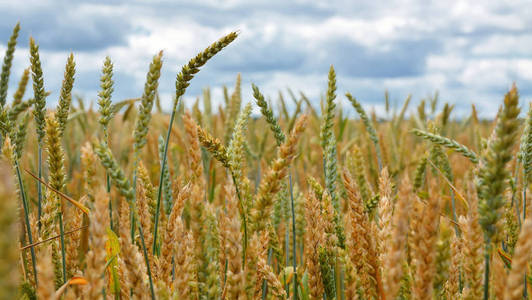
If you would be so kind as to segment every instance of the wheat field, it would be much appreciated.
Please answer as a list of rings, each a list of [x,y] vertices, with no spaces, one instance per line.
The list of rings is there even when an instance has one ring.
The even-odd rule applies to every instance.
[[[527,286],[531,284],[532,224],[528,189],[532,180],[532,103],[521,101],[515,84],[502,99],[496,120],[479,120],[474,104],[469,115],[461,119],[453,118],[453,105],[440,102],[437,94],[422,100],[415,110],[409,110],[410,97],[396,110],[385,95],[385,117],[366,112],[354,94],[337,95],[334,66],[324,76],[322,101],[311,101],[302,93],[281,94],[272,102],[253,84],[253,95],[242,95],[240,75],[235,74],[235,87],[225,88],[221,106],[214,107],[209,88],[193,103],[185,105],[183,96],[194,76],[214,55],[223,56],[239,33],[233,32],[220,38],[183,66],[177,74],[175,94],[171,112],[163,112],[157,90],[165,53],[155,53],[147,71],[143,94],[134,99],[113,99],[113,57],[103,58],[98,102],[86,108],[83,100],[72,96],[76,69],[74,54],[67,57],[62,87],[58,94],[47,93],[37,41],[30,39],[29,67],[18,80],[9,76],[20,27],[17,23],[9,41],[0,76],[0,131],[1,135],[0,202],[0,299],[432,299],[522,299],[528,296]],[[358,118],[348,118],[340,103],[350,103]],[[58,97],[57,108],[46,104],[50,97]],[[8,91],[9,81],[18,81],[17,90]],[[260,115],[251,114],[254,108],[260,109]]]

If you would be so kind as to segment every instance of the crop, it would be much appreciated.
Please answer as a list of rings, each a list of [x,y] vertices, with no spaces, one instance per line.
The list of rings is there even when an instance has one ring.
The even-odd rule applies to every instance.
[[[9,41],[0,76],[0,296],[13,299],[225,299],[522,299],[532,283],[532,220],[529,207],[532,160],[532,104],[521,103],[516,85],[505,94],[496,120],[479,120],[474,105],[470,117],[452,119],[452,105],[444,104],[439,111],[437,96],[423,100],[415,113],[409,113],[410,96],[401,105],[400,111],[390,111],[389,97],[386,93],[386,113],[381,116],[366,110],[353,94],[337,95],[337,78],[333,65],[324,76],[324,97],[319,108],[302,93],[289,93],[296,109],[290,111],[281,92],[275,107],[254,83],[251,95],[242,95],[240,74],[233,89],[225,88],[225,101],[215,110],[209,89],[194,103],[184,104],[187,87],[203,66],[230,49],[238,33],[232,32],[211,44],[179,69],[171,115],[161,111],[157,90],[162,68],[176,68],[164,64],[163,52],[157,52],[149,63],[143,93],[137,99],[114,99],[113,58],[104,58],[96,110],[72,99],[75,89],[75,55],[68,55],[57,107],[47,106],[47,94],[37,41],[30,39],[30,68],[24,71],[15,91],[7,91],[11,65],[20,27],[18,23]],[[32,79],[33,93],[26,92],[28,81]],[[520,119],[521,106],[531,109]],[[341,103],[354,106],[348,112]],[[425,111],[425,103],[430,103],[430,113]]]

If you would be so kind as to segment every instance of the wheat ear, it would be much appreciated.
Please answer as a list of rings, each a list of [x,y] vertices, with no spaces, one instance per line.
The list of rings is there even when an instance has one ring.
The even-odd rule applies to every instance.
[[[89,245],[90,249],[87,255],[87,267],[85,273],[86,278],[89,283],[88,287],[85,291],[85,296],[89,299],[98,299],[101,297],[103,288],[106,286],[101,274],[104,274],[106,262],[106,248],[107,234],[106,229],[109,223],[109,216],[107,212],[109,197],[105,190],[102,188],[96,193],[94,207],[90,214],[90,229],[89,227],[90,236]]]
[[[56,118],[58,121],[61,134],[64,132],[70,109],[72,97],[72,94],[71,94],[74,82],[75,68],[74,56],[71,53],[67,60],[64,75],[64,79],[62,85],[60,94],[59,103],[56,113]]]
[[[402,265],[407,255],[405,245],[406,247],[407,237],[409,226],[408,222],[410,210],[411,196],[412,198],[410,181],[405,176],[400,185],[398,199],[393,217],[393,227],[390,226],[392,231],[388,243],[382,245],[384,253],[383,262],[383,270],[385,275],[383,277],[383,288],[387,299],[394,299],[399,291],[401,278],[403,275],[403,269]],[[382,228],[386,230],[386,226]],[[388,184],[384,183],[386,187]]]
[[[525,281],[524,276],[526,271],[531,257],[532,241],[532,219],[526,219],[523,224],[519,236],[514,255],[513,254],[511,269],[507,277],[505,295],[505,300],[513,300],[522,299]]]
[[[14,28],[7,44],[7,48],[2,67],[2,70],[0,76],[0,107],[4,106],[6,102],[10,71],[11,67],[18,36],[20,29],[20,23],[17,23]]]
[[[288,168],[296,153],[296,145],[305,127],[307,117],[304,115],[299,118],[292,132],[286,141],[281,146],[279,150],[279,156],[273,163],[272,167],[259,186],[258,197],[257,201],[251,212],[250,218],[250,222],[254,227],[256,231],[263,230],[266,226],[267,220],[269,219],[273,205],[273,200],[275,195],[279,190],[281,181],[287,176]]]

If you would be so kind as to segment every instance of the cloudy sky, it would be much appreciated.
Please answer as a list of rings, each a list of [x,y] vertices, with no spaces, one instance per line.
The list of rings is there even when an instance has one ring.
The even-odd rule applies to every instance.
[[[115,65],[115,100],[141,96],[146,71],[153,55],[162,49],[165,56],[160,88],[164,108],[170,106],[177,72],[191,57],[221,36],[235,30],[241,31],[239,38],[210,62],[196,77],[187,92],[186,102],[190,103],[207,86],[213,88],[214,101],[221,101],[221,86],[233,86],[236,74],[241,73],[245,100],[252,99],[250,84],[254,81],[275,102],[279,90],[285,92],[288,87],[295,91],[304,91],[316,104],[326,88],[328,67],[332,64],[337,71],[340,96],[349,91],[366,106],[382,112],[384,90],[389,90],[392,100],[400,103],[410,92],[416,102],[438,90],[442,100],[455,103],[457,115],[469,113],[471,103],[475,103],[483,117],[493,116],[504,94],[513,82],[517,82],[524,103],[528,103],[532,95],[532,7],[527,0],[503,1],[438,1],[416,0],[370,1],[264,0],[203,0],[199,1],[125,0],[64,1],[36,0],[14,1],[0,0],[0,52],[2,56],[12,28],[17,21],[21,21],[20,43],[15,56],[14,75],[16,79],[29,64],[28,51],[29,36],[33,36],[40,45],[46,88],[54,93],[48,98],[51,105],[56,103],[67,55],[74,52],[77,68],[75,93],[94,101],[99,87],[99,76],[104,57],[109,54]],[[340,100],[348,107],[344,96]]]

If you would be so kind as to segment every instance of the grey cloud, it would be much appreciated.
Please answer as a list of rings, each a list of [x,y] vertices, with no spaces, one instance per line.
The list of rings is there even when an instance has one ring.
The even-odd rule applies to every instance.
[[[80,51],[91,51],[103,49],[112,46],[121,45],[125,44],[128,35],[132,29],[127,20],[114,16],[105,16],[85,11],[74,4],[67,4],[60,13],[57,7],[48,7],[38,10],[34,10],[10,12],[10,11],[3,12],[3,21],[0,25],[0,39],[4,44],[9,37],[16,22],[20,20],[21,26],[21,31],[19,39],[21,45],[27,45],[30,35],[34,37],[42,50],[61,51],[67,50]]]
[[[133,5],[136,9],[140,9],[155,16],[164,17],[175,17],[177,14],[181,18],[193,19],[196,22],[209,26],[225,26],[241,22],[243,20],[255,20],[259,21],[278,16],[285,16],[288,18],[304,18],[321,19],[335,15],[335,10],[334,6],[329,6],[317,5],[313,2],[298,3],[297,1],[270,0],[262,1],[242,1],[236,5],[225,5],[217,1],[209,3],[178,1],[163,1],[158,3],[152,8],[146,8],[144,1],[135,1]]]
[[[362,77],[377,78],[382,77],[389,78],[418,76],[423,74],[425,70],[425,61],[428,54],[438,51],[439,47],[439,42],[433,39],[413,40],[402,40],[392,43],[388,50],[384,51],[380,51],[361,46],[355,42],[342,39],[338,40],[328,41],[323,45],[327,47],[327,57],[335,66],[339,73],[352,77]]]
[[[283,37],[279,37],[271,41],[262,42],[260,38],[254,39],[249,38],[242,41],[237,41],[233,49],[224,54],[224,58],[216,61],[214,64],[218,70],[233,72],[267,72],[274,71],[297,70],[305,63],[305,59],[309,54],[309,50],[304,49],[304,45],[295,47]]]

